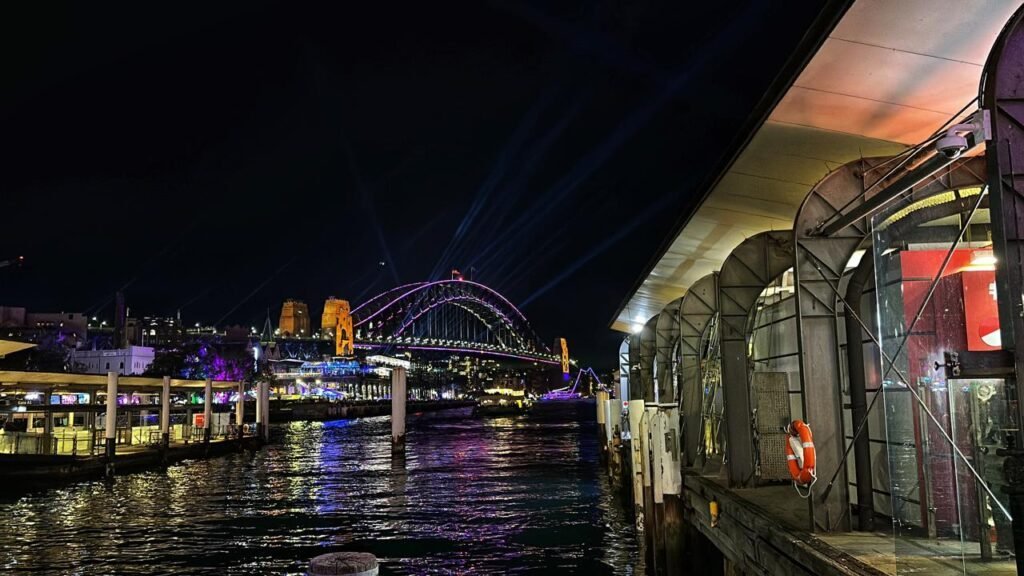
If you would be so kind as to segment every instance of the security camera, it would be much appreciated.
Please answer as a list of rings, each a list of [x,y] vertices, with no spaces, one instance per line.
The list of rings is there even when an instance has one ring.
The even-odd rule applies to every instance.
[[[954,125],[948,128],[944,134],[936,140],[935,145],[936,150],[945,157],[950,160],[958,158],[962,153],[984,141],[991,138],[990,117],[988,110],[978,110],[968,118],[966,122]]]
[[[948,133],[936,141],[936,149],[948,159],[957,159],[968,147],[968,142],[966,137],[956,133]]]

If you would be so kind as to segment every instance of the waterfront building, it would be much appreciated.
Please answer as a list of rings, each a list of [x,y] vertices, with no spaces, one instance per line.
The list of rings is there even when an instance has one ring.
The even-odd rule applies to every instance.
[[[40,342],[50,336],[74,346],[86,339],[88,328],[88,318],[84,313],[66,312],[30,312],[25,307],[5,306],[0,306],[0,326],[6,330],[4,336],[35,342]]]
[[[126,329],[128,344],[135,346],[147,346],[157,349],[177,348],[183,342],[185,331],[178,317],[145,316],[141,318],[127,318]]]
[[[105,374],[110,371],[115,371],[122,375],[142,375],[153,361],[155,353],[153,347],[129,346],[123,349],[105,350],[75,350],[72,355],[72,365],[77,365],[81,372],[92,374]]]

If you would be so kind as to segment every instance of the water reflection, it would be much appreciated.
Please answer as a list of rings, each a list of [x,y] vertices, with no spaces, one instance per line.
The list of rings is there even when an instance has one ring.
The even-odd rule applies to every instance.
[[[275,443],[259,453],[241,453],[214,460],[188,462],[165,471],[124,476],[111,484],[98,481],[36,492],[0,502],[0,566],[5,574],[302,574],[310,557],[327,551],[347,549],[373,552],[382,560],[385,574],[547,572],[601,574],[630,574],[638,563],[635,533],[619,502],[608,495],[609,487],[597,463],[598,449],[594,425],[560,417],[472,420],[460,415],[427,414],[410,419],[405,458],[392,458],[387,417],[324,423],[291,423],[275,430]]]

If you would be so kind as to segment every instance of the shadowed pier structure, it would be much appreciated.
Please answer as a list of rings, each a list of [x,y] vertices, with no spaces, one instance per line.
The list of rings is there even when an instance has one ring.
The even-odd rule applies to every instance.
[[[620,350],[619,398],[601,398],[598,413],[613,483],[632,494],[650,562],[657,574],[678,574],[680,556],[711,574],[1017,574],[1024,549],[1024,406],[1021,402],[1024,343],[1020,297],[1024,289],[1024,13],[1019,0],[970,5],[942,0],[885,3],[858,0],[830,4],[781,75],[726,164],[712,171],[701,200],[618,311],[612,326],[630,332]],[[813,436],[796,441],[794,455],[787,460],[791,421],[807,422]],[[798,486],[791,465],[799,472],[812,448],[817,462]]]

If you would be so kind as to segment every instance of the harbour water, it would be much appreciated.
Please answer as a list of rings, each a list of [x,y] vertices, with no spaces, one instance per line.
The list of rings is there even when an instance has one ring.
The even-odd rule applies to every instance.
[[[329,551],[352,550],[373,552],[382,561],[382,574],[643,574],[642,559],[631,518],[614,495],[598,463],[596,424],[571,410],[510,418],[474,419],[465,410],[409,416],[405,464],[391,458],[389,417],[278,425],[271,444],[261,451],[175,465],[164,471],[126,475],[111,482],[96,481],[3,496],[0,505],[0,570],[5,574],[87,575],[100,574],[150,575],[159,574],[303,574],[309,558]]]

